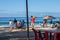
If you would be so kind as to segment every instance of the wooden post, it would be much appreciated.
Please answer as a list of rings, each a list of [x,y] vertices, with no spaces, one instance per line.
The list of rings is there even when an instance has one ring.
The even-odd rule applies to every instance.
[[[29,40],[29,24],[28,13],[28,0],[26,0],[26,14],[27,26],[27,40]]]

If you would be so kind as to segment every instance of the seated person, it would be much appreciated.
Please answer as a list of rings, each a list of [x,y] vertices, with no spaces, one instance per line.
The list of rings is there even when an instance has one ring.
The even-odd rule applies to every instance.
[[[14,27],[13,26],[13,21],[10,20],[9,23],[10,29],[11,31]]]
[[[16,28],[17,28],[17,23],[14,23],[13,27]]]
[[[14,23],[13,26],[15,28],[17,28],[17,21],[15,17],[13,23]]]
[[[21,21],[17,21],[17,28],[21,28]]]
[[[55,25],[55,27],[56,27],[60,28],[60,17]]]
[[[53,28],[56,26],[54,24],[50,24],[50,27]]]
[[[13,25],[13,21],[10,20],[9,23],[10,26]]]
[[[14,23],[17,23],[17,21],[15,17],[14,19]]]
[[[26,28],[24,20],[21,21],[21,26],[22,28]]]

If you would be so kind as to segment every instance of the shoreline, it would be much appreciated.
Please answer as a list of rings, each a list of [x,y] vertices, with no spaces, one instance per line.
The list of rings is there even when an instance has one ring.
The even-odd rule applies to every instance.
[[[3,28],[1,25],[0,29],[0,33],[5,32],[9,32],[20,31],[27,31],[27,27],[26,29],[20,29],[22,28],[18,29],[14,29],[10,30],[10,27],[3,26]],[[38,30],[56,30],[57,28],[58,27],[53,28],[49,27],[45,27],[37,26],[35,24],[34,28]],[[29,28],[29,31],[33,30],[32,29],[31,25]]]

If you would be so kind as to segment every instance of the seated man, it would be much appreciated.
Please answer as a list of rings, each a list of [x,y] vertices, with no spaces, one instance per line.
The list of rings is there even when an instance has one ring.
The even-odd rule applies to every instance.
[[[26,28],[24,20],[21,21],[21,26],[22,28]]]

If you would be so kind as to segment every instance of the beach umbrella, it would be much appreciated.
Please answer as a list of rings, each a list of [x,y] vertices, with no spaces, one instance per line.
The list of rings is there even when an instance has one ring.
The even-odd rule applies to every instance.
[[[27,26],[27,40],[29,40],[29,24],[28,13],[28,0],[26,0],[26,14]]]
[[[44,19],[48,19],[48,16],[44,16]]]
[[[51,21],[52,24],[52,19],[55,19],[55,17],[51,16],[44,16],[44,19],[50,19]]]
[[[36,16],[33,16],[33,18],[36,18]]]
[[[44,16],[44,19],[54,19],[56,17],[50,16]]]

